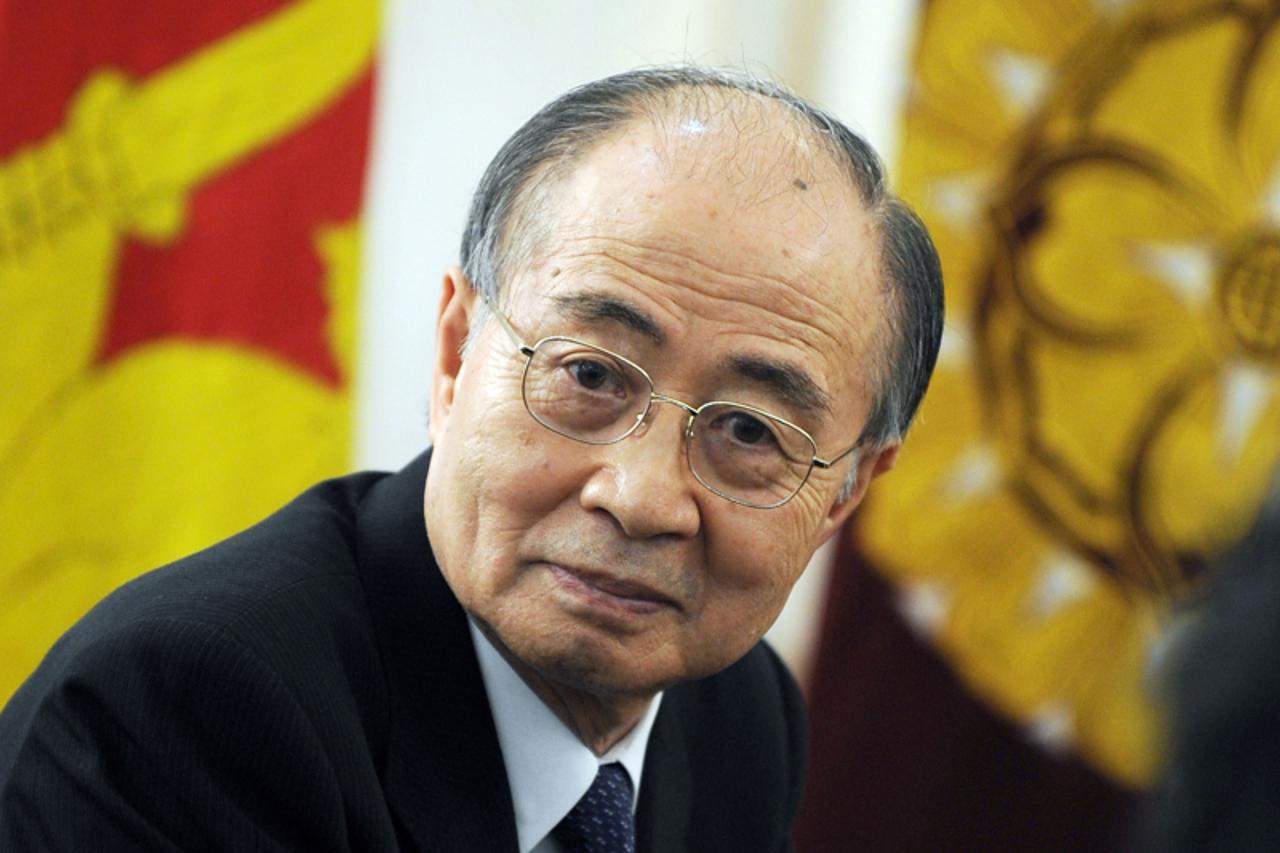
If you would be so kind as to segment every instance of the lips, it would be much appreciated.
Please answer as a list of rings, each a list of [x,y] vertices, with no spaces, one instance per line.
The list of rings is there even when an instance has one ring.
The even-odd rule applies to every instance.
[[[561,586],[580,597],[603,606],[617,608],[639,615],[655,613],[669,607],[676,608],[677,604],[673,599],[647,585],[633,581],[621,579],[603,572],[555,563],[548,563],[552,573]]]

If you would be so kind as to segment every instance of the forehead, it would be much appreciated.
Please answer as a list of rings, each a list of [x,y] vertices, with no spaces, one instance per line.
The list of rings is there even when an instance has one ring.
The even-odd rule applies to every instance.
[[[823,146],[797,131],[789,117],[767,114],[778,107],[757,107],[749,120],[727,111],[676,111],[658,118],[633,122],[585,154],[547,195],[539,212],[543,234],[518,280],[517,301],[537,300],[530,310],[546,313],[576,292],[606,293],[640,305],[674,341],[690,335],[730,356],[750,351],[802,363],[832,398],[869,395],[869,373],[884,329],[878,236],[851,183]]]

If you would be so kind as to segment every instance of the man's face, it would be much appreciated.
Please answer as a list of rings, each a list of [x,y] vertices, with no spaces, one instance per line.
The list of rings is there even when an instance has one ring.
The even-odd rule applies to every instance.
[[[487,323],[464,360],[456,355],[478,303],[457,270],[449,274],[442,304],[431,429],[434,447],[424,507],[437,561],[460,602],[511,655],[549,681],[601,696],[644,696],[678,681],[714,673],[741,657],[769,628],[813,552],[853,510],[870,478],[891,462],[893,451],[863,454],[859,490],[846,502],[836,500],[851,459],[828,471],[816,469],[800,493],[778,509],[739,507],[706,489],[692,475],[683,452],[685,412],[658,404],[648,425],[616,445],[579,444],[536,423],[521,402],[523,359],[495,321]],[[676,121],[660,132],[640,123],[591,151],[551,195],[552,221],[525,265],[512,274],[504,308],[525,343],[550,335],[573,336],[623,354],[650,372],[657,391],[696,406],[710,400],[733,400],[766,409],[806,428],[827,458],[854,443],[871,410],[870,369],[884,331],[877,237],[847,180],[822,152],[806,150],[803,143],[745,140],[727,119],[723,125]],[[829,402],[826,406],[800,406],[777,379],[801,371]]]

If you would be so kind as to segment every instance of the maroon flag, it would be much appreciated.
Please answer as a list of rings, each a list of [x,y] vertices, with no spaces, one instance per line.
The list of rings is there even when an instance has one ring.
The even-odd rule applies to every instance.
[[[799,839],[802,850],[1083,850],[1122,846],[1136,798],[1159,773],[1161,724],[1150,688],[1177,604],[1199,586],[1203,568],[1242,533],[1261,505],[1280,443],[1280,2],[1251,3],[934,0],[925,7],[907,113],[898,189],[921,210],[940,248],[948,290],[948,327],[935,382],[896,470],[877,483],[841,543],[812,682],[813,764]]]

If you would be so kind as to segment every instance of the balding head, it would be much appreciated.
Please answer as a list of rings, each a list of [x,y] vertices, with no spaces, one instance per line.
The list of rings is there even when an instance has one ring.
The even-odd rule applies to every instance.
[[[881,325],[888,331],[871,364],[875,407],[860,437],[872,445],[885,445],[902,437],[914,416],[936,359],[942,326],[941,275],[936,253],[922,224],[904,204],[887,192],[881,160],[864,140],[820,108],[767,81],[731,72],[683,66],[631,71],[578,87],[546,106],[513,135],[490,164],[476,192],[462,241],[462,258],[469,281],[486,296],[496,300],[515,269],[528,262],[557,219],[555,191],[589,151],[642,123],[655,130],[659,146],[705,128],[731,126],[751,155],[719,166],[741,168],[744,185],[750,184],[753,172],[787,169],[796,174],[791,184],[799,194],[811,189],[803,175],[814,172],[814,158],[825,158],[846,181],[851,194],[867,213],[879,237],[884,313]],[[759,156],[772,149],[777,158]]]

